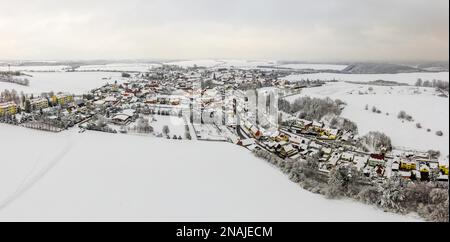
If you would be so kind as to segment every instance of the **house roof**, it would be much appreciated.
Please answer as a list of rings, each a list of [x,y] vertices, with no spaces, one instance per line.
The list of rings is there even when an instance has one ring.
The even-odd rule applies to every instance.
[[[255,134],[259,131],[257,127],[256,126],[252,126],[251,129],[251,131]]]
[[[313,122],[308,120],[302,119],[298,120],[299,122],[306,126],[313,124]]]
[[[122,111],[122,114],[124,114],[131,117],[132,116],[135,114],[135,110],[131,109],[126,109]]]
[[[290,140],[292,142],[300,144],[300,143],[307,144],[311,141],[310,140],[306,138],[301,137],[296,135],[291,135]]]
[[[48,102],[47,99],[43,98],[33,98],[35,99],[31,99],[30,102],[32,104],[43,102]]]
[[[441,180],[446,180],[444,181],[448,180],[448,175],[442,175],[442,174],[436,179]]]
[[[353,159],[354,158],[354,154],[348,152],[344,152],[344,154],[343,152],[341,158],[344,159]]]
[[[308,149],[308,145],[304,144],[300,144],[299,147],[299,148],[303,150],[307,150]]]
[[[399,164],[397,163],[393,163],[391,167],[393,168],[391,169],[399,169]]]
[[[250,138],[251,139],[247,139],[241,140],[241,142],[243,146],[247,146],[251,145],[255,143],[255,140]]]
[[[315,126],[319,127],[323,127],[323,123],[315,121],[313,121],[312,125]]]
[[[114,120],[126,121],[127,120],[131,117],[125,114],[118,114],[114,116],[113,119]]]
[[[295,151],[294,147],[290,144],[286,145],[281,148],[286,152],[288,152]]]
[[[332,149],[327,147],[323,147],[325,148],[322,148],[322,151],[327,154],[331,154],[332,153]]]
[[[315,142],[311,142],[311,144],[309,146],[313,148],[319,149],[322,148],[322,145],[318,144]]]
[[[112,96],[109,96],[103,100],[106,102],[113,102],[117,101],[117,98],[116,98]]]
[[[331,135],[337,136],[337,135],[339,131],[338,129],[329,129],[331,128],[327,129],[327,132]]]
[[[382,154],[372,154],[369,156],[373,159],[384,160],[385,158],[386,157]]]
[[[96,105],[101,105],[105,104],[105,101],[103,100],[98,100],[93,103]]]
[[[440,160],[439,163],[440,166],[447,166],[448,168],[449,164],[449,160]]]
[[[353,161],[356,165],[355,166],[359,169],[363,168],[367,162],[368,160],[368,158],[363,156],[355,156]]]
[[[340,156],[333,155],[333,157],[332,155],[328,162],[329,163],[332,165],[336,165],[340,158]]]

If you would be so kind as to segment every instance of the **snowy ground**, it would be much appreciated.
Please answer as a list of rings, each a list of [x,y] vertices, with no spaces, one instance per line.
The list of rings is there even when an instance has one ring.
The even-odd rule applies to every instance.
[[[193,67],[194,65],[211,68],[229,68],[233,67],[237,68],[246,69],[257,68],[258,66],[273,67],[277,67],[297,69],[331,70],[342,70],[346,68],[346,65],[322,64],[290,64],[278,65],[277,61],[265,60],[229,60],[231,59],[223,60],[218,60],[207,59],[203,60],[194,60],[178,61],[165,63],[165,64],[176,65],[184,67]]]
[[[318,221],[416,221],[413,217],[401,216],[383,212],[355,202],[329,200],[301,189],[277,170],[265,162],[254,157],[244,149],[228,143],[185,141],[180,141],[125,135],[117,135],[94,132],[80,134],[73,130],[57,134],[53,134],[0,124],[0,146],[3,152],[0,162],[0,220],[5,221],[141,221]]]
[[[150,122],[150,124],[154,129],[155,134],[162,133],[163,129],[163,128],[166,124],[169,128],[170,132],[169,134],[172,139],[173,135],[180,136],[185,139],[185,123],[183,118],[180,118],[175,116],[171,116],[153,115],[153,117],[157,120],[155,121]]]
[[[284,64],[286,65],[281,65],[278,67],[297,69],[304,69],[323,70],[342,70],[346,68],[348,66],[346,65],[328,64]]]
[[[232,67],[245,69],[252,68],[256,68],[259,66],[274,66],[276,63],[276,61],[264,60],[223,60],[224,63],[220,66],[229,68]]]
[[[449,99],[436,96],[433,88],[398,87],[373,86],[352,84],[341,82],[331,83],[321,87],[304,89],[300,95],[288,97],[291,102],[300,96],[327,97],[334,99],[340,99],[346,102],[347,106],[343,111],[342,116],[356,122],[358,126],[360,134],[363,135],[370,131],[381,131],[390,136],[395,146],[411,148],[425,151],[431,149],[440,150],[445,158],[449,153]],[[397,118],[398,113],[403,110],[414,118],[414,122],[403,122]],[[371,110],[373,106],[382,111],[381,115],[374,113]],[[434,134],[439,130],[444,131],[444,137],[439,137]],[[416,123],[422,123],[423,129],[416,128]],[[368,90],[369,86],[373,88],[373,92]],[[365,110],[366,103],[369,107],[369,110]],[[431,128],[431,133],[425,130]],[[360,95],[360,92],[369,94]],[[389,116],[385,115],[389,112]]]
[[[60,65],[42,66],[11,66],[9,67],[5,65],[4,66],[0,66],[0,71],[10,71],[8,70],[15,71],[22,71],[41,72],[60,72],[69,67],[69,66]]]
[[[116,64],[96,65],[88,65],[77,68],[78,71],[98,71],[96,70],[105,71],[122,71],[127,72],[125,71],[134,72],[148,72],[151,68],[162,66],[158,64],[146,63],[114,63]]]
[[[198,66],[205,67],[209,68],[218,66],[218,65],[222,64],[222,62],[214,60],[186,60],[184,61],[177,61],[164,63],[164,64],[171,65],[175,65],[180,66],[185,68],[188,67],[192,67],[196,65]]]
[[[203,67],[212,68],[230,68],[232,67],[245,69],[250,68],[255,68],[258,66],[274,66],[276,63],[276,61],[256,60],[253,61],[249,60],[217,60],[207,59],[205,60],[193,60],[179,61],[164,63],[166,64],[173,65],[177,65],[183,67],[192,67],[195,65]]]
[[[23,86],[11,83],[0,82],[0,90],[8,89],[10,90],[14,89],[19,92],[22,91],[25,93],[34,93],[38,94],[51,91],[58,92],[69,92],[75,94],[83,94],[93,89],[101,86],[107,83],[111,83],[116,80],[121,81],[121,73],[95,72],[51,72],[47,73],[43,72],[31,72],[33,73],[28,73],[34,77],[24,77],[30,80],[30,86]],[[106,80],[102,78],[109,78]]]
[[[419,77],[424,81],[428,80],[432,81],[433,79],[445,81],[449,81],[449,72],[427,73],[421,72],[419,73],[411,73],[389,74],[348,74],[326,73],[308,74],[296,75],[292,75],[285,78],[284,79],[292,81],[297,81],[309,79],[312,80],[333,80],[359,82],[366,82],[379,80],[392,81],[414,85]]]

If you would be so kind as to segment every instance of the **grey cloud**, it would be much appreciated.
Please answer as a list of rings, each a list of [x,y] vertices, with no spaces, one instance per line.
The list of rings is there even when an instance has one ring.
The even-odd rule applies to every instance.
[[[248,58],[314,60],[407,60],[414,59],[439,60],[448,59],[449,0],[328,0],[314,1],[292,0],[190,0],[136,0],[122,1],[116,0],[66,1],[44,0],[29,1],[21,0],[12,1],[0,0],[1,6],[8,6],[8,10],[0,13],[0,32],[3,39],[0,43],[0,58],[26,59],[115,58]]]

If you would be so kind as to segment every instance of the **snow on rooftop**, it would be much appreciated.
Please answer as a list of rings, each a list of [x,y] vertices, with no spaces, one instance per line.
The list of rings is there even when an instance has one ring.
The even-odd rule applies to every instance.
[[[122,111],[122,113],[129,116],[133,116],[134,115],[136,111],[132,109],[126,109]]]

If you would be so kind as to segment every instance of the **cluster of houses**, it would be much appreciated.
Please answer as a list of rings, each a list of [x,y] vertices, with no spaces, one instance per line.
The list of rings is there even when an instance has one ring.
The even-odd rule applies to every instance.
[[[14,124],[26,127],[50,131],[61,131],[74,126],[78,123],[88,118],[90,115],[82,103],[83,103],[81,99],[77,100],[75,96],[67,93],[60,93],[53,95],[48,95],[40,97],[27,96],[23,96],[18,103],[14,102],[10,102],[0,103],[0,120]]]
[[[273,153],[282,158],[299,159],[305,160],[309,157],[313,157],[320,162],[317,169],[327,175],[334,167],[343,163],[350,164],[354,166],[368,177],[375,179],[386,179],[394,175],[398,175],[406,179],[427,181],[431,180],[438,181],[448,181],[448,160],[439,160],[434,155],[427,152],[416,152],[395,150],[391,152],[384,151],[377,153],[366,152],[358,146],[352,132],[326,127],[325,123],[298,119],[273,131],[268,131],[249,121],[244,121],[241,129],[245,136],[240,139],[232,141],[251,150],[258,149],[263,149]]]
[[[157,85],[153,82],[146,81],[145,79],[136,79],[134,82],[127,81],[120,84],[116,82],[112,84],[107,84],[99,88],[92,90],[90,94],[86,97],[86,106],[98,117],[104,118],[111,127],[118,129],[128,125],[135,121],[141,114],[145,115],[169,113],[173,115],[179,113],[181,109],[177,109],[181,105],[181,100],[170,96],[160,92],[160,85]],[[93,118],[82,127],[89,126],[89,122],[94,123],[98,120]]]
[[[417,152],[403,152],[403,153],[395,155],[392,160],[391,167],[392,172],[397,172],[401,176],[405,178],[412,179],[423,180],[427,181],[431,179],[436,180],[444,181],[448,181],[449,170],[449,166],[448,161],[440,160],[430,157],[429,153]]]
[[[440,161],[428,153],[414,152],[391,152],[369,153],[358,147],[353,132],[328,127],[323,122],[294,118],[274,128],[265,128],[247,117],[252,115],[248,107],[248,100],[243,93],[243,90],[261,87],[274,87],[282,89],[297,89],[298,86],[282,80],[284,73],[271,70],[247,70],[231,68],[216,69],[196,68],[182,68],[171,66],[164,66],[145,73],[137,74],[127,79],[106,84],[84,95],[78,96],[62,93],[35,98],[27,97],[19,104],[12,102],[0,103],[0,116],[12,116],[26,127],[53,130],[61,130],[78,125],[83,132],[88,129],[106,132],[124,132],[130,127],[136,124],[138,119],[144,116],[165,115],[184,117],[188,133],[188,122],[192,123],[198,137],[215,138],[219,141],[228,140],[250,149],[264,149],[277,155],[282,158],[299,159],[307,159],[312,156],[319,161],[318,170],[326,174],[339,164],[346,163],[351,164],[368,176],[377,179],[385,179],[397,174],[407,179],[448,181],[448,162]],[[306,82],[301,85],[321,85],[321,82]],[[209,125],[206,130],[201,125]],[[144,126],[142,130],[150,130]],[[239,99],[239,106],[235,101]],[[225,137],[218,137],[220,133]],[[219,111],[223,116],[217,115]],[[215,133],[210,130],[217,129]],[[194,117],[199,112],[198,118]]]

